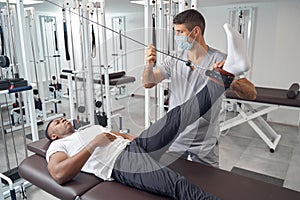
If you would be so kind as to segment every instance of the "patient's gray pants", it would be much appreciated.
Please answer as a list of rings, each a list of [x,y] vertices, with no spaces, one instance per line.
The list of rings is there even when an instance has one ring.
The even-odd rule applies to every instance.
[[[181,131],[188,125],[192,123],[208,111],[213,104],[220,96],[226,88],[223,86],[218,85],[211,81],[208,81],[207,85],[194,97],[190,99],[185,103],[172,109],[167,114],[144,131],[129,145],[125,149],[120,155],[116,161],[112,176],[115,180],[127,185],[146,191],[155,193],[177,199],[185,200],[194,199],[219,199],[205,192],[195,185],[187,181],[184,177],[163,165],[159,161],[160,158]]]

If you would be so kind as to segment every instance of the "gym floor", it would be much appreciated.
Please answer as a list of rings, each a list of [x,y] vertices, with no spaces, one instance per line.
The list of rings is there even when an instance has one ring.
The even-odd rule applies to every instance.
[[[223,132],[220,138],[220,168],[229,171],[237,172],[236,170],[246,175],[250,173],[255,174],[259,177],[266,177],[266,180],[280,180],[273,184],[280,184],[284,187],[292,189],[300,192],[300,142],[299,127],[271,123],[271,125],[277,133],[283,135],[274,153],[270,152],[267,146],[246,122],[225,132]],[[143,130],[144,124],[144,98],[140,96],[135,96],[113,101],[113,108],[124,104],[125,109],[117,112],[122,115],[123,129],[128,129],[133,134],[138,134]],[[25,153],[21,131],[16,131],[13,135],[15,140],[16,152],[18,159],[15,159],[15,152],[13,145],[12,134],[6,134],[8,149],[8,155],[10,162],[10,168],[17,166],[16,162],[20,163],[25,157]],[[39,200],[43,198],[45,200],[55,199],[54,197],[35,186],[30,186],[26,191],[28,199],[35,200]],[[0,158],[0,168],[1,172],[7,171],[7,162],[3,153]],[[113,129],[118,130],[119,119],[113,120]],[[0,143],[1,152],[4,152],[4,144],[1,136]],[[68,114],[67,108],[61,108],[65,104],[61,104],[59,108]],[[40,125],[38,130],[43,130],[45,125]],[[26,138],[27,143],[32,140]],[[233,113],[227,113],[227,117]],[[29,156],[32,153],[28,152]],[[28,129],[26,133],[30,132]]]

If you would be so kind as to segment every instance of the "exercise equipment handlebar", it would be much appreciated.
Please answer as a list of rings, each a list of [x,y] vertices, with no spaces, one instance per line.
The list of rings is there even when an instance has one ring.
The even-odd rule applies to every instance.
[[[30,90],[32,89],[32,87],[30,84],[29,86],[25,86],[16,88],[8,89],[9,90],[4,90],[0,91],[0,95],[3,94],[9,94],[19,92]]]

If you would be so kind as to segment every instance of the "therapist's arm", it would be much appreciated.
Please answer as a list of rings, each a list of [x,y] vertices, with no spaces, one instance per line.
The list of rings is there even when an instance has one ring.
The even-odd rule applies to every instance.
[[[142,78],[144,85],[145,88],[151,88],[153,87],[164,79],[164,78],[159,69],[153,69],[156,61],[156,52],[155,48],[151,43],[146,50],[145,56],[146,64],[146,65],[143,72]]]

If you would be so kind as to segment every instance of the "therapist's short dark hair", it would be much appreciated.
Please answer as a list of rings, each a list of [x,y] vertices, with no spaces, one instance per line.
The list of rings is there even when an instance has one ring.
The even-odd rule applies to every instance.
[[[176,15],[173,20],[173,24],[184,24],[190,32],[193,28],[197,26],[200,27],[202,34],[203,35],[204,35],[205,27],[206,25],[205,20],[202,14],[198,11],[194,9],[188,9]]]

